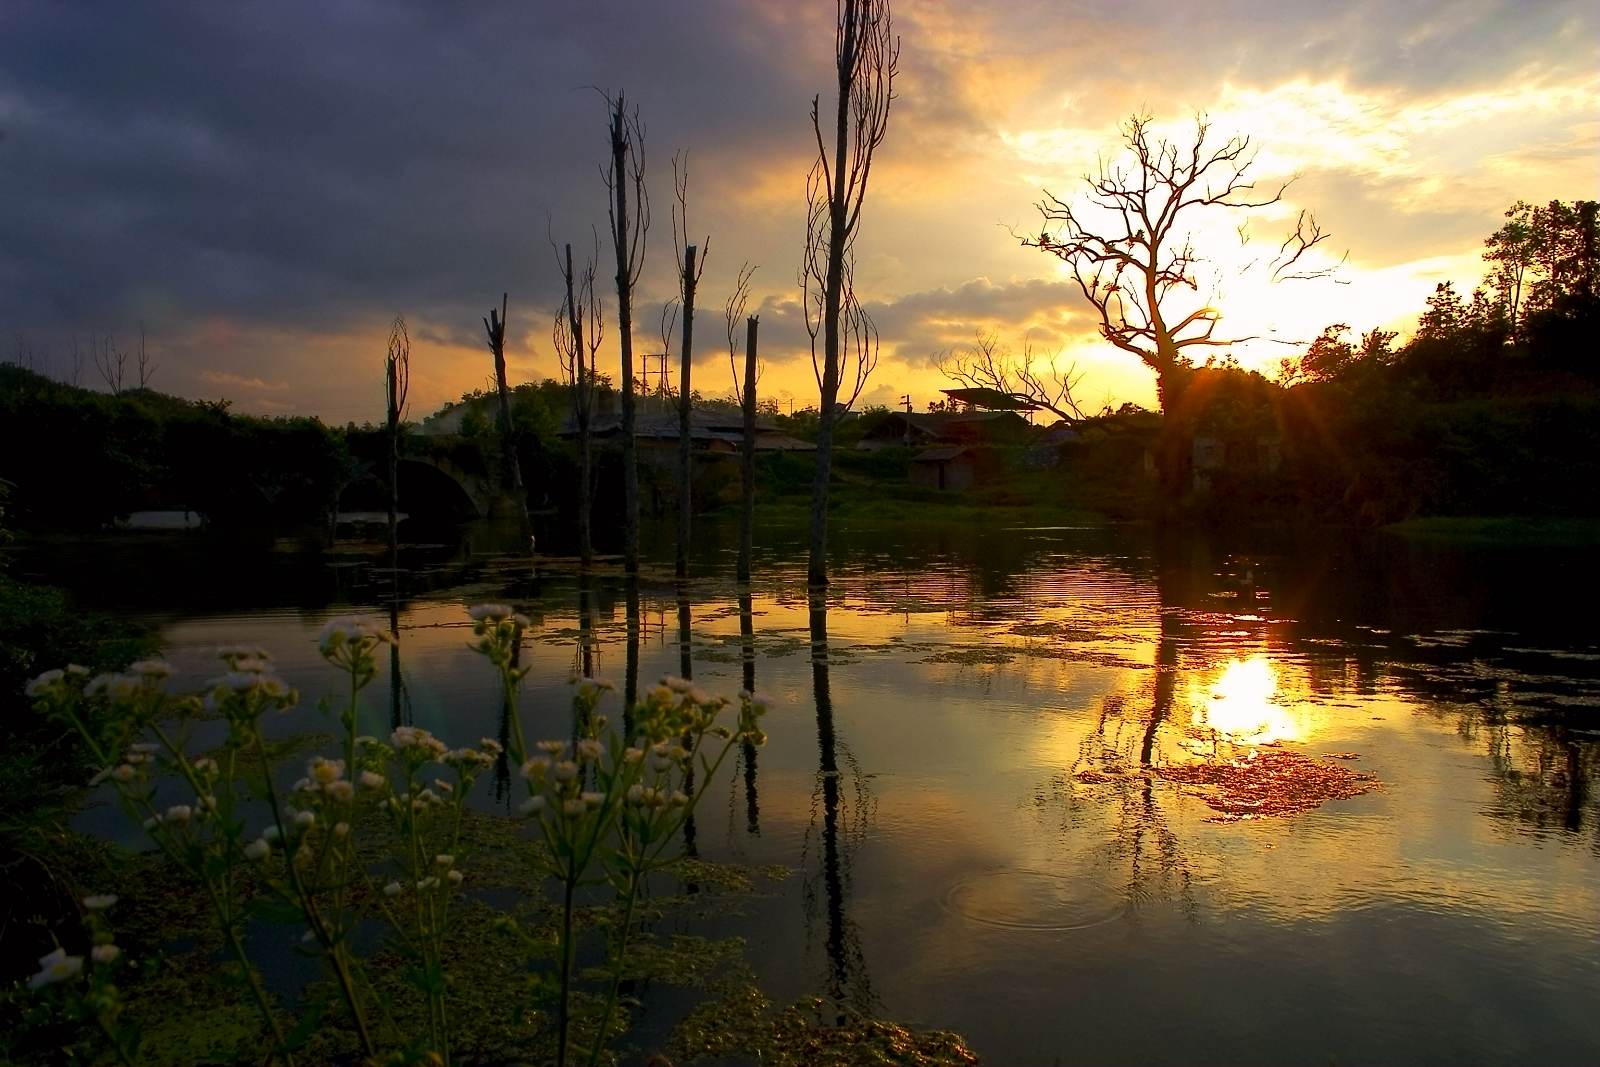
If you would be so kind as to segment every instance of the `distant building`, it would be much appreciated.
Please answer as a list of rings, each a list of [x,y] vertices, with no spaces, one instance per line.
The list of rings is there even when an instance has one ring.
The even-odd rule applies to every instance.
[[[861,439],[858,448],[868,450],[905,446],[926,448],[942,444],[972,447],[1026,444],[1031,430],[1027,421],[1013,411],[978,411],[947,413],[923,413],[891,411]]]
[[[957,491],[970,489],[978,479],[978,457],[974,450],[964,445],[932,447],[912,457],[908,467],[908,481],[913,485],[931,489]]]
[[[743,433],[742,413],[736,411],[726,413],[714,410],[693,409],[690,419],[690,438],[694,451],[715,454],[736,454],[742,449]],[[636,444],[647,449],[676,449],[679,441],[679,416],[674,412],[636,415],[634,433]],[[758,452],[806,452],[815,450],[815,445],[782,433],[768,420],[757,416],[755,446]],[[621,415],[596,413],[591,422],[591,436],[597,442],[615,441],[621,438]],[[561,437],[571,439],[577,436],[576,421],[569,416],[558,431]]]

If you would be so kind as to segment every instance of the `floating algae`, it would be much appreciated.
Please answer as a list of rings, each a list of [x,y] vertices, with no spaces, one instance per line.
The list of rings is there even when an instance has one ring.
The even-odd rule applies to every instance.
[[[1216,821],[1233,821],[1275,816],[1291,816],[1310,811],[1331,800],[1352,798],[1368,792],[1376,782],[1376,776],[1279,748],[1263,747],[1238,760],[1163,766],[1154,770],[1163,780],[1208,788],[1203,801],[1219,814]]]

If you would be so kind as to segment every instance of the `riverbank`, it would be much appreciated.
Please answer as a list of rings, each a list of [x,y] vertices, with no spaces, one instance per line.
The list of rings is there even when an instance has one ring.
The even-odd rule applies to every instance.
[[[1600,518],[1584,517],[1517,516],[1484,517],[1480,516],[1436,516],[1418,518],[1384,527],[1385,532],[1412,540],[1460,544],[1541,547],[1578,547],[1600,544]]]

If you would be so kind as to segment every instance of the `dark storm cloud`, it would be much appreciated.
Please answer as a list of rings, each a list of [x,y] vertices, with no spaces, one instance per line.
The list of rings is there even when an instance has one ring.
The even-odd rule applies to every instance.
[[[384,308],[469,324],[502,286],[554,305],[556,286],[545,235],[547,210],[561,233],[587,238],[591,221],[603,224],[604,194],[595,168],[605,150],[604,103],[590,85],[639,86],[652,166],[660,177],[674,148],[706,128],[718,131],[717,143],[695,144],[697,159],[714,176],[718,145],[770,139],[770,116],[796,111],[795,134],[802,134],[804,88],[785,81],[787,43],[749,27],[757,16],[732,3],[683,5],[522,5],[500,8],[427,4],[25,6],[11,10],[0,38],[0,184],[8,208],[0,219],[0,257],[13,284],[0,299],[0,317],[19,326],[105,322],[137,315],[203,313],[327,328]],[[665,203],[658,203],[657,242],[666,240]],[[682,78],[686,64],[709,76]]]

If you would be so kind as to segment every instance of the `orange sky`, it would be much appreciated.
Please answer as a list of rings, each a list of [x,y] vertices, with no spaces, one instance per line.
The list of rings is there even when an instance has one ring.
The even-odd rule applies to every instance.
[[[241,411],[318,413],[334,422],[380,417],[381,365],[389,318],[403,312],[413,326],[413,418],[488,380],[478,315],[510,289],[513,378],[554,375],[548,318],[559,294],[546,231],[581,242],[606,219],[595,168],[605,150],[603,102],[580,86],[612,83],[623,69],[646,124],[655,218],[634,326],[637,351],[658,351],[659,306],[673,291],[668,203],[673,149],[690,149],[693,233],[710,235],[696,358],[697,386],[714,395],[729,389],[720,309],[741,262],[756,262],[753,308],[763,315],[764,393],[803,407],[816,393],[796,303],[811,95],[829,86],[832,5],[697,3],[672,12],[624,4],[542,20],[501,13],[442,25],[417,12],[328,16],[312,5],[270,24],[224,13],[137,58],[86,66],[99,39],[113,57],[112,26],[54,26],[48,8],[22,19],[15,76],[0,76],[0,121],[21,167],[24,214],[71,221],[10,242],[11,318],[64,368],[65,333],[95,327],[129,337],[143,318],[163,367],[157,386],[183,395],[232,398]],[[983,330],[1080,368],[1082,405],[1155,401],[1149,373],[1103,341],[1062,265],[1011,235],[1036,229],[1041,189],[1072,198],[1100,156],[1117,151],[1117,123],[1141,108],[1180,138],[1203,111],[1217,136],[1249,135],[1262,183],[1299,176],[1277,206],[1193,220],[1196,246],[1211,261],[1195,299],[1223,310],[1218,335],[1262,338],[1234,351],[1244,365],[1268,368],[1330,322],[1407,330],[1438,280],[1469,289],[1482,276],[1481,245],[1512,201],[1591,198],[1600,190],[1600,20],[1587,4],[1490,2],[1349,6],[1245,0],[1178,9],[1162,3],[902,2],[893,9],[903,48],[897,100],[867,198],[855,279],[882,332],[882,359],[861,403],[891,403],[908,391],[919,408],[939,394],[935,355]],[[1265,284],[1258,266],[1305,207],[1334,234],[1324,249],[1349,258],[1335,282]],[[157,84],[182,66],[162,49],[195,55],[235,34],[251,39],[262,75],[222,85]],[[74,106],[108,124],[83,154],[127,152],[131,165],[81,169],[29,158],[35,141],[68,143]],[[334,31],[404,56],[402,79],[301,31]],[[487,40],[516,42],[509,53],[479,62],[469,46]],[[141,256],[112,255],[118,239],[138,239]],[[613,321],[602,365],[617,365]]]

